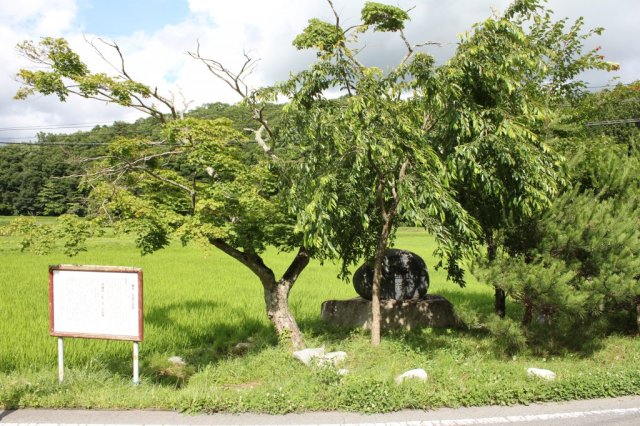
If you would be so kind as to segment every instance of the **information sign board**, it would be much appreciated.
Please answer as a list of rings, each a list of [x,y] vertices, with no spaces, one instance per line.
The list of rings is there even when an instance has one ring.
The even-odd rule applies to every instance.
[[[52,336],[128,340],[139,342],[143,340],[143,283],[142,270],[138,268],[79,265],[56,265],[49,268],[50,333]]]

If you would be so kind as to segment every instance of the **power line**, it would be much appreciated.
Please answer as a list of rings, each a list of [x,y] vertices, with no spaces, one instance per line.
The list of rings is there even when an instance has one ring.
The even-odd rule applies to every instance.
[[[585,86],[585,88],[590,89],[607,88],[621,86],[629,86],[638,84],[638,82],[634,82],[630,83],[621,83],[609,84],[593,86]]]
[[[24,142],[4,141],[0,140],[0,145],[20,145],[37,147],[44,146],[48,147],[53,146],[104,146],[111,145],[108,143],[86,143],[80,142],[76,143],[64,142],[55,143],[29,142]]]
[[[0,127],[0,131],[10,131],[33,130],[63,129],[68,128],[72,129],[79,128],[94,127],[98,125],[105,124],[114,124],[114,122],[97,122],[93,123],[79,123],[65,124],[51,125],[29,126]],[[130,124],[129,122],[124,124]]]
[[[621,119],[609,120],[594,122],[589,122],[585,123],[585,126],[591,126],[610,125],[621,124],[636,123],[640,123],[640,118],[631,118],[629,119]]]

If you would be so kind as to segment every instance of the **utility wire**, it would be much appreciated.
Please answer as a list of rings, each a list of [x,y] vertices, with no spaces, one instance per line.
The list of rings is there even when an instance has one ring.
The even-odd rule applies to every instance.
[[[67,124],[51,125],[29,126],[0,127],[0,131],[7,131],[30,130],[39,130],[56,129],[77,128],[81,128],[94,127],[102,124],[107,125],[112,125],[116,122],[98,122],[94,123],[83,123]],[[130,124],[129,122],[124,124]]]
[[[628,83],[615,83],[602,85],[590,86],[585,86],[585,88],[590,89],[607,88],[621,86],[627,86],[636,85],[638,84],[637,80],[636,82]]]
[[[589,122],[585,123],[585,126],[590,126],[611,125],[621,124],[636,123],[640,123],[640,118],[631,118],[629,119],[621,119],[609,120],[594,122]]]
[[[46,147],[53,146],[108,146],[110,143],[86,143],[80,142],[76,143],[64,142],[57,143],[27,142],[20,142],[4,141],[0,140],[0,145],[18,145],[39,147],[40,146],[48,146]],[[165,146],[163,145],[153,145],[156,146]]]

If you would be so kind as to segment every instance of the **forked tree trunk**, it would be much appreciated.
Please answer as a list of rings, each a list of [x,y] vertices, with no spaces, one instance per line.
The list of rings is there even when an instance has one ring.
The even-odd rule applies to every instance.
[[[273,323],[280,342],[290,346],[294,349],[300,349],[304,347],[304,339],[296,322],[290,311],[288,302],[289,292],[294,284],[283,279],[270,283],[263,283],[266,309],[268,319]]]
[[[289,294],[299,275],[309,263],[310,257],[305,248],[301,247],[281,279],[277,280],[272,270],[266,266],[262,258],[257,253],[245,253],[229,245],[225,241],[218,239],[210,239],[212,244],[250,269],[260,280],[263,286],[267,317],[274,326],[280,343],[289,346],[293,349],[304,349],[304,338],[289,308],[288,301]]]
[[[389,206],[385,205],[384,192],[385,186],[388,181],[384,175],[378,170],[378,181],[376,189],[376,199],[383,221],[383,225],[378,238],[374,260],[374,270],[372,288],[371,340],[372,347],[379,346],[381,339],[381,316],[380,291],[383,261],[389,238],[400,200],[398,192],[398,185],[404,179],[407,168],[409,165],[409,160],[405,160],[400,169],[397,180],[393,179],[390,181],[393,198]],[[375,167],[373,160],[369,157],[372,164]]]

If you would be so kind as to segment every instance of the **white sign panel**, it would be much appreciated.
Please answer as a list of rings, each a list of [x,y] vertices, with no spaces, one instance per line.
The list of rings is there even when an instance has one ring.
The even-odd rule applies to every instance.
[[[60,265],[51,267],[49,272],[50,298],[50,321],[51,335],[65,337],[79,337],[142,341],[143,334],[142,289],[142,270],[133,268],[94,266]]]

